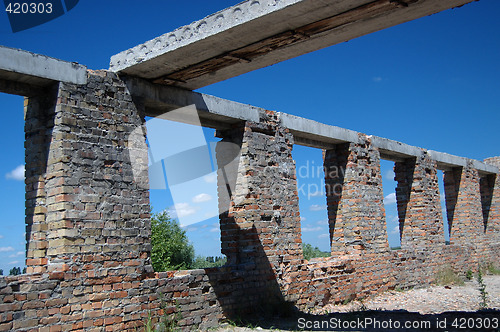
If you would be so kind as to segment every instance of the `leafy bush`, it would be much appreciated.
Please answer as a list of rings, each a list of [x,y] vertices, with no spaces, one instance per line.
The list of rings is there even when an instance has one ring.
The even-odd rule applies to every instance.
[[[151,250],[151,259],[154,270],[158,272],[173,270],[189,269],[193,265],[194,257],[194,247],[190,244],[185,232],[180,226],[177,221],[169,217],[168,213],[166,211],[154,214],[151,216],[151,229],[152,233],[151,238],[152,249]]]
[[[207,257],[200,256],[196,256],[191,267],[193,269],[198,269],[215,267],[219,267],[225,265],[227,261],[227,257],[215,257],[211,256]]]
[[[305,260],[309,260],[313,258],[320,257],[329,257],[331,253],[322,251],[317,247],[313,247],[311,244],[305,243],[302,244],[303,252],[303,256]]]

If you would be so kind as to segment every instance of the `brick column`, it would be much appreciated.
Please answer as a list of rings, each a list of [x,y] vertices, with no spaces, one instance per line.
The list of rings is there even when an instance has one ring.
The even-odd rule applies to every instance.
[[[56,175],[47,172],[47,162],[49,151],[52,147],[57,148],[51,142],[53,136],[52,131],[54,124],[54,110],[56,102],[56,91],[47,91],[47,95],[33,96],[25,99],[25,178],[26,188],[25,192],[26,220],[26,257],[27,273],[38,273],[45,272],[47,263],[47,245],[48,247],[47,234],[48,227],[47,220],[47,204],[46,181]]]
[[[434,247],[444,245],[445,241],[444,237],[443,224],[437,175],[437,166],[435,161],[430,159],[428,155],[423,151],[419,157],[395,163],[395,178],[398,184],[396,190],[397,206],[400,225],[401,245],[401,249],[422,250],[434,250]]]
[[[281,127],[278,113],[268,111],[261,113],[259,123],[247,121],[243,126],[232,130],[218,131],[218,136],[223,138],[216,150],[218,166],[218,185],[221,229],[222,252],[227,256],[229,264],[246,264],[257,269],[260,278],[264,280],[273,280],[290,266],[298,264],[302,256],[300,229],[300,221],[295,170],[295,166],[291,153],[293,145],[293,137],[288,131]],[[230,152],[235,145],[241,147],[240,153]]]
[[[483,213],[486,219],[486,234],[489,241],[492,245],[500,246],[500,173],[494,175],[489,175],[482,178],[481,187],[483,195]],[[484,162],[500,168],[500,157],[494,157],[483,160]]]
[[[360,143],[340,144],[324,153],[325,181],[329,221],[332,256],[370,252],[388,251],[389,249],[383,200],[382,180],[380,172],[380,152],[372,146],[370,140],[367,136],[360,134]]]
[[[89,72],[89,83],[83,86],[60,84],[47,163],[47,173],[45,187],[46,194],[47,250],[46,255],[49,271],[56,272],[68,271],[74,277],[83,276],[100,279],[103,283],[111,277],[114,282],[141,277],[144,272],[153,272],[149,261],[150,241],[149,200],[147,174],[134,174],[133,163],[147,164],[147,151],[142,120],[123,82],[113,72]]]
[[[444,179],[446,194],[446,203],[448,214],[448,221],[450,232],[450,243],[474,248],[483,241],[484,227],[483,214],[481,205],[480,180],[477,170],[473,168],[470,161],[467,166],[463,168],[456,168],[444,172]]]

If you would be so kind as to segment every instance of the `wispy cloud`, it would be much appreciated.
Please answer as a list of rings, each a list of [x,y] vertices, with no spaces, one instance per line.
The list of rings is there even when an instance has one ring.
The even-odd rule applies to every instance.
[[[4,236],[2,235],[0,235],[0,239],[4,238]]]
[[[23,251],[20,251],[16,252],[16,253],[9,256],[9,258],[20,257],[18,256],[22,256],[26,253]]]
[[[210,229],[210,232],[219,232],[220,230],[220,228],[216,227],[214,227]]]
[[[13,170],[5,175],[6,179],[10,179],[18,181],[23,181],[25,177],[25,167],[24,165],[20,165]]]
[[[317,224],[320,225],[328,225],[328,220],[326,219],[321,220],[317,221]]]
[[[9,246],[7,247],[0,247],[0,252],[8,252],[15,251],[15,249],[13,247]]]
[[[395,174],[393,170],[394,169],[390,169],[386,171],[384,175],[385,179],[390,180],[394,180]]]
[[[176,203],[170,210],[171,215],[176,216],[180,218],[188,216],[196,213],[196,209],[188,204],[189,203]]]
[[[392,193],[388,195],[384,198],[384,204],[386,205],[395,204],[397,202],[396,199],[396,194],[394,193]]]
[[[328,238],[329,236],[329,234],[327,233],[323,233],[319,235],[318,234],[318,238]]]
[[[306,226],[302,228],[302,232],[314,232],[322,230],[324,228],[317,226],[319,227],[310,227]]]
[[[11,265],[15,265],[20,263],[20,261],[16,260],[17,261],[12,261],[6,264]]]
[[[382,77],[378,76],[374,77],[372,77],[372,81],[377,83],[382,81],[383,80]]]
[[[191,200],[195,203],[199,203],[206,202],[212,200],[212,196],[208,194],[204,193],[197,195]]]
[[[399,234],[399,226],[395,226],[391,231],[390,234]]]
[[[311,211],[318,211],[325,210],[327,209],[326,205],[321,205],[313,204],[315,205],[311,205],[310,208]]]
[[[217,180],[217,175],[213,173],[214,174],[210,174],[203,177],[204,181],[207,183],[215,183]]]

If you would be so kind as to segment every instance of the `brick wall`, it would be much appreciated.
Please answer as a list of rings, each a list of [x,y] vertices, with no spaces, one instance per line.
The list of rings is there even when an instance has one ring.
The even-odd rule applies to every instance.
[[[294,142],[293,135],[281,125],[279,112],[262,111],[258,122],[242,122],[216,133],[223,139],[217,148],[217,160],[223,167],[218,172],[222,251],[228,258],[228,264],[222,268],[154,273],[150,260],[150,234],[147,156],[143,110],[135,104],[121,79],[111,72],[90,70],[88,84],[83,86],[63,84],[45,95],[30,98],[26,105],[26,171],[27,275],[0,277],[0,331],[60,331],[77,330],[100,331],[136,331],[150,315],[156,322],[163,313],[181,315],[179,325],[186,329],[197,327],[205,329],[221,321],[262,308],[266,310],[294,306],[302,310],[326,304],[364,296],[395,287],[409,287],[432,282],[436,272],[446,264],[461,272],[481,262],[498,262],[500,249],[499,240],[500,186],[499,177],[481,175],[471,166],[445,171],[446,200],[452,231],[452,245],[445,245],[437,179],[437,166],[424,151],[418,158],[397,162],[395,168],[402,249],[393,251],[388,246],[380,166],[380,152],[371,144],[370,137],[360,134],[359,143],[339,144],[324,152],[325,176],[332,257],[305,261],[302,254],[295,165],[291,155]],[[486,160],[499,166],[500,157]]]

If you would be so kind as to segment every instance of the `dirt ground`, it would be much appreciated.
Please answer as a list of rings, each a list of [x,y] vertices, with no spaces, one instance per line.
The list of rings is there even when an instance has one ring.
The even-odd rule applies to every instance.
[[[276,319],[257,321],[240,326],[233,324],[225,324],[214,330],[220,332],[239,331],[302,331],[343,330],[334,328],[339,325],[330,325],[325,329],[313,324],[307,325],[304,320],[329,320],[333,318],[337,323],[342,319],[352,322],[357,317],[371,317],[378,321],[401,319],[401,321],[428,320],[434,324],[430,330],[439,331],[453,330],[453,327],[460,331],[481,330],[500,331],[500,307],[500,276],[484,276],[484,282],[486,286],[486,309],[478,312],[481,308],[482,298],[476,278],[467,282],[462,286],[434,286],[404,291],[389,291],[361,301],[354,301],[344,305],[328,305],[306,315],[300,323],[299,318],[289,319]],[[447,318],[447,328],[438,328],[437,323]],[[380,325],[380,331],[403,331],[406,329],[390,329]],[[373,330],[361,325],[361,328],[345,329],[350,331],[361,330]],[[428,328],[415,328],[410,331],[429,330]],[[490,329],[485,329],[486,323],[490,325]],[[455,326],[450,325],[456,323]]]

